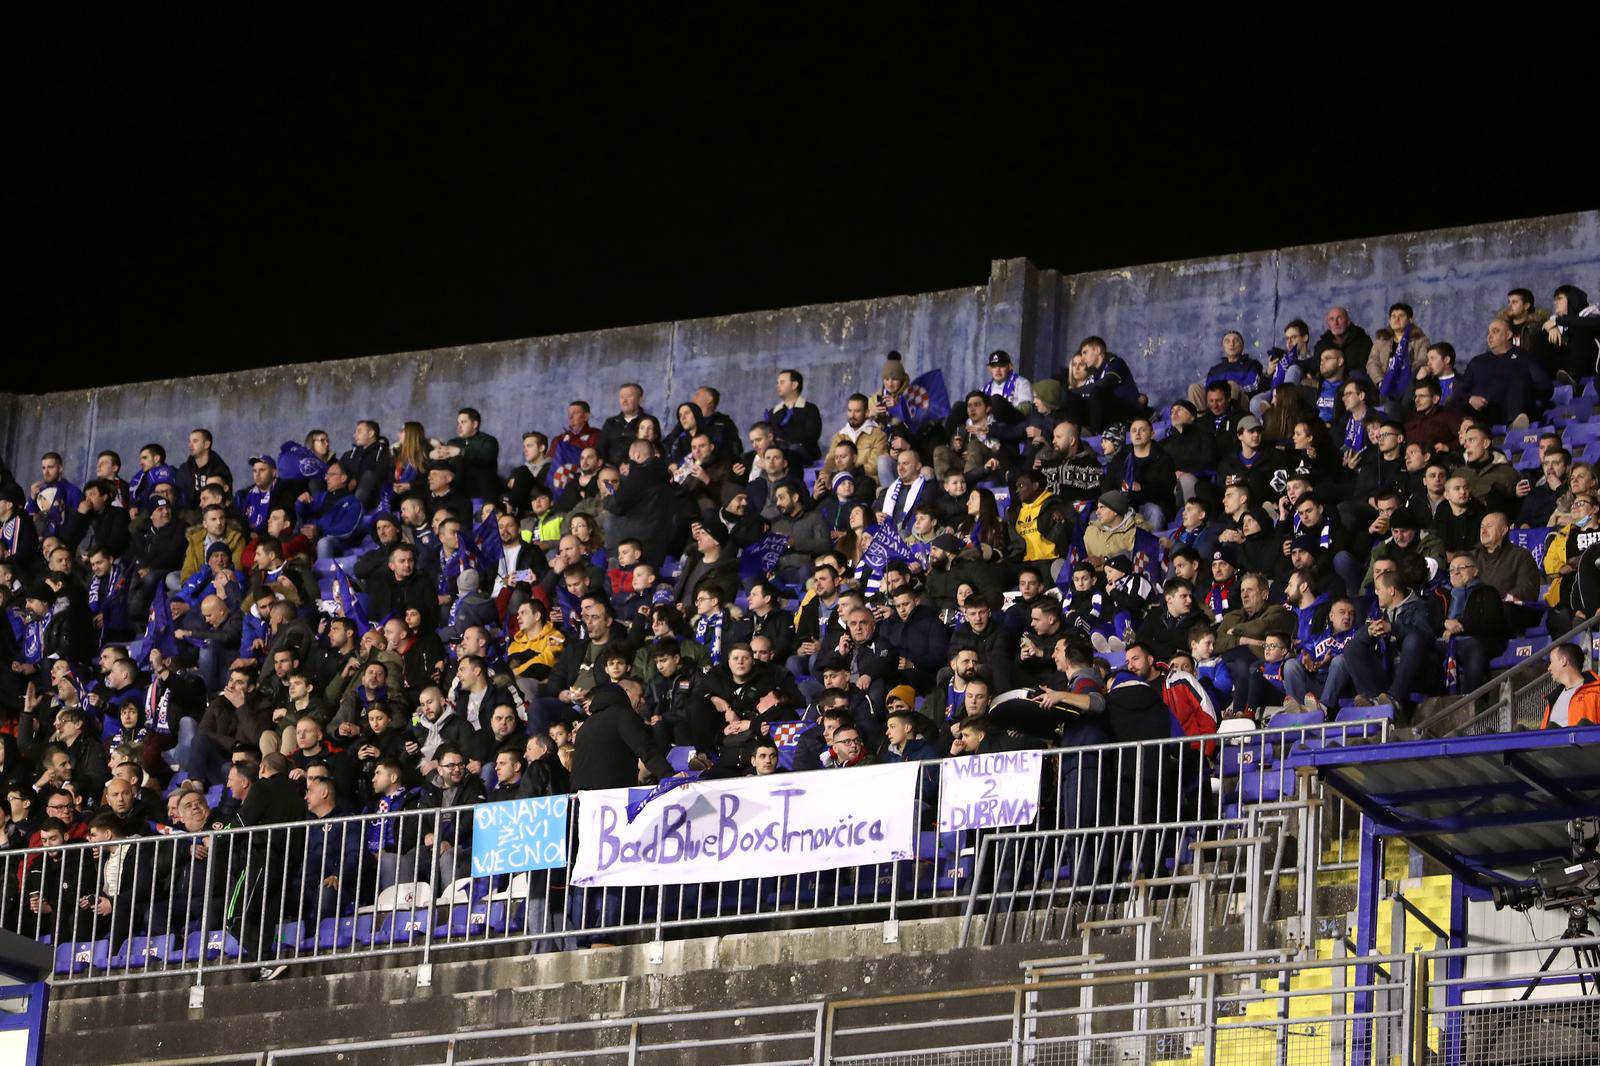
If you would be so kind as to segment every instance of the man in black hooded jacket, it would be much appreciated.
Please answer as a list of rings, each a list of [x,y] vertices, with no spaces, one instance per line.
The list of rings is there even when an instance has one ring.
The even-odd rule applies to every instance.
[[[616,684],[606,683],[596,686],[590,693],[589,716],[576,734],[571,780],[574,791],[635,786],[638,782],[637,765],[640,761],[659,779],[671,777],[675,772],[655,743],[648,728],[640,717],[634,705],[633,693]],[[641,704],[644,692],[633,683]]]

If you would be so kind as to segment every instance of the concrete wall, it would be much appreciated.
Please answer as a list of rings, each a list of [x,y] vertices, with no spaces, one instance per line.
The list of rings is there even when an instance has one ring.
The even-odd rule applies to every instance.
[[[1099,334],[1129,361],[1143,390],[1153,398],[1171,399],[1220,357],[1220,337],[1228,329],[1239,329],[1256,355],[1281,344],[1283,326],[1295,317],[1304,318],[1319,336],[1328,307],[1342,304],[1369,333],[1386,324],[1388,305],[1409,302],[1429,338],[1453,342],[1463,360],[1484,350],[1484,329],[1513,286],[1532,289],[1545,309],[1556,286],[1575,282],[1595,297],[1600,294],[1600,212],[1592,211],[1466,228],[1391,235],[1372,239],[1303,246],[1065,276],[1047,273],[1039,289],[1060,288],[1052,309],[1041,295],[1035,347],[1058,367],[1084,335]]]
[[[0,451],[26,481],[44,450],[61,450],[73,477],[81,477],[100,448],[119,449],[130,473],[139,446],[158,440],[179,460],[188,428],[202,424],[214,430],[220,453],[239,471],[245,457],[317,426],[329,430],[341,448],[357,418],[376,417],[392,436],[405,418],[419,418],[433,435],[450,436],[457,407],[477,406],[510,463],[524,429],[559,430],[568,398],[585,396],[603,418],[624,380],[643,383],[649,408],[665,421],[700,383],[713,384],[724,393],[724,408],[744,427],[772,402],[774,374],[790,364],[806,370],[809,393],[832,428],[849,393],[874,388],[884,351],[905,352],[912,374],[942,364],[954,397],[982,379],[982,357],[995,347],[1010,350],[1030,377],[1057,369],[1083,335],[1098,333],[1129,359],[1144,390],[1155,399],[1171,398],[1216,359],[1222,331],[1239,328],[1257,353],[1278,342],[1285,322],[1301,316],[1319,330],[1328,305],[1342,303],[1369,332],[1382,323],[1389,302],[1410,301],[1429,336],[1451,340],[1464,355],[1476,352],[1487,320],[1513,285],[1532,288],[1544,304],[1555,286],[1570,280],[1600,293],[1600,211],[1489,225],[1256,252],[1074,275],[1039,269],[1023,260],[996,261],[986,284],[970,288],[436,350],[33,396],[0,397]]]

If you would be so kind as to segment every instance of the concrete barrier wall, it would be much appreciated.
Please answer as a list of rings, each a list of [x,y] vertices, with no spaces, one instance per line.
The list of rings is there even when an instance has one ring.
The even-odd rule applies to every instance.
[[[942,364],[953,398],[983,379],[982,357],[993,348],[1007,348],[1031,377],[1056,370],[1084,335],[1098,333],[1131,362],[1146,393],[1169,399],[1216,360],[1222,331],[1239,328],[1257,353],[1278,342],[1283,324],[1298,315],[1319,330],[1328,305],[1342,303],[1369,332],[1381,325],[1389,302],[1410,301],[1429,336],[1451,340],[1465,356],[1479,351],[1484,325],[1513,285],[1532,288],[1544,306],[1555,285],[1572,281],[1600,293],[1600,211],[1480,226],[1065,275],[1018,260],[996,261],[986,284],[971,288],[226,374],[0,399],[0,443],[22,481],[35,476],[42,451],[62,451],[72,477],[81,478],[101,448],[117,448],[131,474],[139,446],[157,440],[179,461],[191,426],[211,427],[220,453],[239,471],[245,457],[315,427],[326,428],[342,450],[356,419],[375,417],[392,437],[405,418],[418,418],[433,435],[450,436],[457,407],[475,405],[511,463],[525,429],[559,430],[568,398],[582,396],[595,405],[597,421],[615,408],[615,388],[631,379],[646,387],[647,407],[669,424],[675,407],[703,383],[722,390],[725,410],[745,427],[773,402],[773,378],[784,366],[799,366],[831,432],[849,393],[874,389],[884,351],[902,350],[912,373]]]
[[[1060,277],[1058,342],[1049,350],[1057,365],[1085,335],[1100,334],[1129,361],[1143,390],[1155,398],[1171,399],[1220,357],[1220,335],[1237,328],[1257,356],[1280,343],[1284,324],[1296,317],[1304,318],[1319,336],[1326,312],[1333,305],[1347,306],[1354,321],[1372,333],[1387,323],[1387,308],[1394,302],[1410,303],[1429,338],[1453,343],[1463,361],[1484,349],[1485,327],[1512,287],[1530,288],[1545,309],[1556,286],[1571,282],[1600,297],[1600,212],[1590,212],[1167,263]]]

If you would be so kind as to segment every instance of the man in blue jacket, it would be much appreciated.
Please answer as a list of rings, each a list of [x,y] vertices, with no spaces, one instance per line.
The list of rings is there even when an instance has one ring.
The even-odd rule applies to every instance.
[[[316,542],[318,559],[330,559],[346,553],[361,541],[362,504],[350,488],[348,476],[339,462],[329,463],[325,476],[326,490],[319,493],[302,495],[295,506],[302,534]]]

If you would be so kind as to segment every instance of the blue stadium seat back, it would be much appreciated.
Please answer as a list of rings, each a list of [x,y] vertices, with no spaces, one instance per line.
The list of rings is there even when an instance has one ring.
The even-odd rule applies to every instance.
[[[508,925],[508,907],[504,900],[481,900],[468,905],[455,905],[450,908],[447,936],[484,938],[490,934],[504,932]]]
[[[122,969],[163,968],[179,954],[177,938],[170,934],[153,936],[130,936],[109,962],[112,969]]]
[[[1524,637],[1509,641],[1504,652],[1490,661],[1489,666],[1491,670],[1503,669],[1518,665],[1532,657],[1548,641],[1537,638]]]
[[[1220,774],[1225,778],[1238,777],[1249,768],[1271,767],[1276,761],[1276,746],[1267,735],[1253,734],[1241,743],[1227,743],[1223,745]]]
[[[1242,805],[1277,802],[1284,795],[1285,786],[1292,778],[1286,779],[1285,772],[1276,767],[1265,768],[1259,767],[1242,775],[1236,795],[1238,803]]]
[[[1393,705],[1376,705],[1368,707],[1353,706],[1341,709],[1336,718],[1337,723],[1344,725],[1345,729],[1333,731],[1327,741],[1327,746],[1340,746],[1380,736],[1382,722],[1393,722],[1395,715]]]
[[[90,941],[70,941],[56,945],[54,972],[59,975],[70,976],[92,972],[103,973],[108,967],[111,951],[110,943],[106,940]]]
[[[213,962],[225,960],[231,961],[241,958],[245,954],[241,946],[231,933],[224,930],[215,930],[204,933],[196,931],[186,937],[182,951],[182,962]]]
[[[432,907],[419,907],[409,910],[387,911],[379,912],[371,934],[371,942],[374,946],[399,945],[424,942],[428,938],[433,920]]]
[[[690,758],[695,754],[695,748],[691,745],[672,746],[667,755],[668,761],[675,771],[682,772],[688,770]]]
[[[225,791],[225,785],[213,785],[206,791],[206,801],[209,808],[214,808],[220,803]]]
[[[945,891],[960,889],[970,884],[975,862],[975,850],[970,845],[964,833],[940,833],[939,838],[939,849],[936,868],[935,889]]]
[[[280,947],[297,950],[307,946],[314,939],[310,934],[307,927],[310,923],[299,921],[282,922],[278,927],[277,943]]]
[[[172,776],[164,793],[164,798],[170,797],[189,777],[186,771],[178,771]]]
[[[1370,721],[1393,721],[1395,716],[1393,706],[1385,703],[1380,705],[1343,707],[1337,713],[1335,721],[1339,723],[1346,723]]]
[[[377,923],[377,915],[369,912],[356,915],[352,932],[352,937],[355,944],[362,946],[370,946],[373,942],[374,929]]]
[[[355,919],[351,917],[337,917],[324,919],[318,922],[311,946],[320,951],[325,951],[349,948],[354,944]]]
[[[1556,384],[1552,390],[1551,399],[1552,404],[1559,406],[1574,401],[1574,391],[1573,386],[1566,384]]]
[[[1553,426],[1538,426],[1525,429],[1508,431],[1503,446],[1508,454],[1515,449],[1524,449],[1530,446],[1537,448],[1538,440],[1542,434],[1555,431]]]

